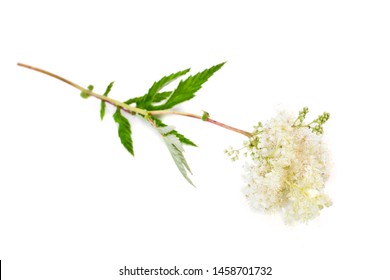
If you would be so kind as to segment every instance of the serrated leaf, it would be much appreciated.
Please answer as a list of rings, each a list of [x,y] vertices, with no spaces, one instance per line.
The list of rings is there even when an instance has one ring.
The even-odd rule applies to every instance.
[[[172,93],[172,91],[166,91],[168,92],[163,92],[156,94],[153,100],[153,103],[158,103],[168,98]]]
[[[183,135],[179,133],[175,130],[171,131],[170,134],[172,134],[176,136],[180,141],[183,145],[184,144],[191,146],[197,147],[197,145],[193,142],[187,138]]]
[[[154,95],[158,93],[161,89],[178,78],[186,74],[190,71],[190,68],[187,69],[165,76],[158,81],[154,83],[147,93],[150,95]]]
[[[145,109],[149,108],[152,103],[158,101],[155,101],[155,97],[163,87],[167,86],[170,83],[189,72],[190,69],[185,69],[185,70],[165,76],[158,81],[153,84],[146,95],[144,95],[142,99],[138,102],[137,103],[137,107]]]
[[[160,133],[160,134],[164,135],[169,133],[173,131],[175,129],[173,128],[175,127],[171,126],[165,125],[167,126],[161,126],[157,128]]]
[[[165,76],[158,81],[154,83],[150,89],[149,89],[148,93],[142,96],[129,99],[123,103],[129,104],[135,103],[138,108],[144,109],[148,109],[152,107],[152,103],[157,103],[162,101],[168,98],[173,92],[159,92],[161,89],[178,78],[186,74],[191,69],[185,69],[187,70],[180,71],[167,76]]]
[[[104,101],[101,101],[100,116],[100,117],[102,121],[105,115],[105,111],[106,105]],[[107,96],[108,96],[108,95],[111,90],[114,83],[115,82],[111,82],[107,87],[105,93],[102,95]]]
[[[80,94],[81,97],[85,99],[89,98],[90,96],[90,95],[86,93],[85,93],[83,90]],[[88,90],[93,91],[94,87],[93,85],[88,85]]]
[[[169,142],[177,148],[180,152],[184,152],[184,149],[182,143],[180,141],[175,135],[171,134],[168,134],[164,136],[165,138],[169,140]]]
[[[169,135],[169,137],[163,135],[163,139],[175,163],[179,170],[183,176],[190,184],[194,186],[188,175],[188,173],[192,174],[187,162],[185,158],[184,157],[183,152],[175,145],[179,142],[180,143],[179,139],[178,139],[173,135]],[[176,138],[175,140],[173,139]]]
[[[161,120],[155,117],[151,116],[151,118],[154,122],[157,127],[165,127],[169,125],[164,124]]]
[[[116,111],[113,116],[113,117],[116,123],[118,123],[118,135],[124,147],[134,156],[133,146],[131,134],[131,128],[130,123],[126,117],[124,117],[121,113],[121,111],[118,107]]]
[[[181,143],[187,145],[197,147],[197,145],[193,142],[187,138],[186,137],[175,130],[170,130],[169,133],[174,135],[179,139]],[[167,127],[167,125],[163,123],[160,119],[153,117],[152,118],[157,127],[160,128]]]
[[[144,97],[142,96],[140,97],[139,97],[128,99],[129,100],[122,102],[128,105],[135,103],[137,103]]]
[[[178,104],[191,99],[195,96],[195,94],[210,77],[224,65],[224,63],[221,63],[194,75],[189,77],[185,80],[180,81],[178,86],[170,96],[166,103],[156,106],[149,107],[146,109],[153,110],[162,110],[169,109]]]

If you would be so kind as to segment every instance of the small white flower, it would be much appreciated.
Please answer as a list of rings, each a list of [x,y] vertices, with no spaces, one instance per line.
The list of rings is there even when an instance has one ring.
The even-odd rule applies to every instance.
[[[325,183],[329,175],[329,154],[325,144],[323,143],[321,134],[316,134],[306,127],[293,125],[296,120],[290,115],[282,111],[274,118],[265,123],[261,130],[255,130],[256,135],[244,144],[248,151],[251,161],[244,166],[244,174],[245,184],[243,191],[251,206],[257,209],[261,209],[266,212],[281,212],[286,223],[305,222],[318,216],[320,211],[325,207],[329,207],[332,203],[329,197],[324,192]]]

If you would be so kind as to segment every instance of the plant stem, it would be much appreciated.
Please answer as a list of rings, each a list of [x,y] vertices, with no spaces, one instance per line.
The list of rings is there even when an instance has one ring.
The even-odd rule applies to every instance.
[[[116,107],[119,107],[125,111],[132,114],[136,113],[144,116],[148,115],[177,115],[189,117],[198,119],[202,120],[202,116],[194,114],[177,111],[163,110],[149,111],[135,107],[105,96],[93,92],[85,88],[62,77],[45,70],[25,64],[21,63],[17,63],[17,65],[26,68],[42,73],[57,79],[66,83],[89,95],[108,103],[109,103]],[[244,135],[249,138],[253,136],[253,134],[249,132],[230,126],[209,118],[208,117],[205,121],[216,125],[237,133]]]
[[[42,69],[28,65],[20,63],[16,65],[23,67],[42,73],[62,81],[72,86],[89,95],[111,104],[117,107],[121,107],[124,110],[130,113],[137,113],[142,115],[146,115],[148,112],[145,110],[131,106],[128,105],[124,103],[108,97],[98,94],[70,81],[62,77]]]
[[[194,118],[202,120],[202,116],[190,113],[182,112],[178,111],[162,110],[160,111],[149,111],[150,116],[151,115],[169,115],[167,114],[184,116]],[[209,118],[208,117],[205,121],[235,132],[239,133],[248,137],[252,137],[253,135],[252,133],[236,128]]]

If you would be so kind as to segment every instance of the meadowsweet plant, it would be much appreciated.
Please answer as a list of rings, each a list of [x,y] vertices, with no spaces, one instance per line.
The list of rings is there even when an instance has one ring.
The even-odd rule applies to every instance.
[[[115,112],[112,117],[114,121],[118,126],[118,136],[125,149],[134,157],[131,123],[132,117],[139,117],[158,132],[170,153],[177,167],[186,180],[193,185],[189,175],[191,170],[184,156],[184,145],[196,147],[195,143],[177,131],[174,127],[164,123],[160,117],[164,115],[175,115],[193,118],[216,125],[245,136],[244,146],[237,150],[230,148],[225,152],[235,161],[242,155],[248,160],[244,167],[244,173],[245,183],[244,192],[251,205],[268,213],[275,212],[281,212],[288,223],[299,221],[305,222],[318,216],[320,210],[331,205],[331,201],[324,191],[324,184],[329,175],[328,153],[325,145],[322,140],[323,125],[329,118],[329,113],[324,113],[311,122],[305,122],[308,109],[304,108],[295,119],[284,111],[264,124],[260,123],[254,126],[254,130],[250,132],[233,127],[210,118],[209,113],[195,114],[174,110],[176,106],[193,98],[207,80],[225,64],[220,63],[196,74],[188,76],[189,68],[163,77],[159,80],[154,82],[146,94],[123,101],[119,101],[108,96],[114,83],[110,83],[103,94],[94,93],[94,86],[90,85],[85,88],[60,76],[39,68],[24,64],[18,62],[18,65],[50,76],[69,84],[80,91],[80,96],[86,99],[92,97],[100,99],[100,117],[102,121],[105,117],[107,103],[115,107]],[[166,90],[166,85],[180,79],[174,90]]]
[[[253,134],[245,142],[241,149],[235,150],[231,147],[224,152],[234,161],[238,160],[241,154],[248,159],[244,166],[244,175],[245,183],[243,191],[248,200],[250,205],[256,209],[260,209],[266,213],[281,213],[286,223],[291,224],[298,222],[306,222],[318,216],[321,210],[332,205],[330,198],[324,192],[325,183],[329,176],[329,153],[322,139],[323,125],[329,118],[329,113],[324,113],[309,123],[304,122],[309,109],[305,107],[299,114],[297,118],[286,112],[281,112],[264,124],[260,123],[254,126]]]

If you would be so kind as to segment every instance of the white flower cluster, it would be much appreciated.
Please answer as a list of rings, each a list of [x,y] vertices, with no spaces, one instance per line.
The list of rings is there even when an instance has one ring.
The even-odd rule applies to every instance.
[[[243,190],[249,202],[254,208],[261,209],[268,213],[281,212],[287,224],[298,222],[306,222],[318,216],[322,208],[332,205],[330,198],[324,192],[325,183],[329,176],[329,160],[327,146],[323,143],[321,133],[312,133],[309,126],[295,125],[296,121],[294,117],[285,112],[281,112],[263,126],[259,124],[255,129],[254,136],[245,142],[246,154],[252,160],[244,166],[244,176],[246,184]],[[229,153],[237,158],[237,151]]]

